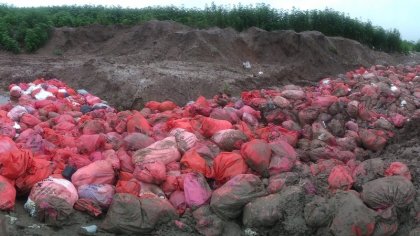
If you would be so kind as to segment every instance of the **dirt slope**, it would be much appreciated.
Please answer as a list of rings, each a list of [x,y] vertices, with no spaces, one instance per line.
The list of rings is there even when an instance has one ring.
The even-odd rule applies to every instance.
[[[221,90],[236,94],[245,89],[249,89],[273,86],[292,82],[300,84],[313,82],[330,75],[335,75],[362,65],[367,66],[380,63],[396,64],[395,59],[387,54],[372,51],[355,41],[336,37],[327,37],[318,32],[309,32],[297,33],[293,31],[282,31],[268,32],[254,27],[241,33],[229,28],[225,29],[213,28],[205,30],[194,29],[171,21],[151,21],[137,26],[124,26],[120,25],[106,26],[95,25],[78,28],[58,28],[54,30],[51,40],[33,55],[13,55],[0,51],[0,75],[2,88],[13,82],[33,80],[36,76],[58,77],[76,88],[84,88],[105,99],[118,108],[140,108],[144,101],[170,99],[182,105],[200,95],[212,96]],[[247,70],[242,67],[243,61],[249,61],[253,67]]]

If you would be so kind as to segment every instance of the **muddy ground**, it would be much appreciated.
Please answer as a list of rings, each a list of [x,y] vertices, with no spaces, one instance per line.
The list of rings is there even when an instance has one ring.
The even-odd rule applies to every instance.
[[[0,51],[0,88],[6,88],[10,83],[22,81],[32,81],[37,77],[57,77],[68,83],[71,87],[88,89],[92,93],[106,100],[119,109],[140,108],[145,101],[170,99],[181,105],[202,95],[210,97],[221,91],[237,94],[244,90],[291,83],[302,84],[309,84],[327,76],[335,75],[360,66],[367,66],[375,64],[396,64],[400,63],[394,56],[370,50],[359,43],[355,41],[337,37],[327,37],[318,32],[309,32],[297,33],[293,31],[285,31],[267,32],[255,27],[240,33],[232,29],[218,29],[198,30],[172,22],[151,21],[144,24],[131,27],[127,26],[101,26],[97,25],[78,28],[60,28],[54,30],[51,40],[42,48],[33,54],[15,55]],[[252,69],[244,69],[242,64],[248,60]]]
[[[170,99],[181,105],[202,95],[210,97],[221,91],[237,95],[244,90],[291,84],[307,85],[329,76],[333,76],[361,66],[369,66],[377,64],[420,64],[420,55],[392,55],[373,51],[354,41],[337,37],[327,37],[318,32],[310,32],[296,33],[292,31],[268,32],[255,28],[240,33],[230,29],[219,29],[197,30],[172,22],[151,21],[134,27],[122,26],[101,26],[97,25],[78,28],[63,28],[55,29],[51,40],[42,48],[35,53],[15,55],[0,51],[0,91],[6,91],[9,84],[23,81],[28,82],[40,77],[61,79],[76,89],[83,88],[107,101],[118,109],[140,109],[146,101]],[[23,205],[26,198],[22,196],[18,201],[14,212],[0,214],[0,235],[76,235],[81,226],[99,225],[101,220],[76,211],[69,225],[61,229],[54,229],[44,225],[24,212]],[[416,188],[420,189],[420,164],[417,158],[420,152],[419,122],[414,121],[400,131],[387,148],[379,156],[388,161],[402,160],[409,165]],[[170,226],[158,230],[154,235],[195,235],[193,231],[178,231]],[[401,219],[402,225],[396,235],[408,235],[408,231],[416,224],[410,220]],[[249,61],[252,67],[248,70],[242,66],[244,61]],[[96,235],[110,235],[103,232]]]

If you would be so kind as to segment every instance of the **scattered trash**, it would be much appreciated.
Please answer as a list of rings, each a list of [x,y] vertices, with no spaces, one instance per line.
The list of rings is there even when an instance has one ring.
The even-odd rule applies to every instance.
[[[248,61],[246,61],[242,63],[244,69],[251,69],[251,63]]]
[[[79,229],[79,234],[86,235],[95,235],[98,229],[98,226],[94,225],[88,225],[90,226],[85,226],[81,227],[80,231]]]

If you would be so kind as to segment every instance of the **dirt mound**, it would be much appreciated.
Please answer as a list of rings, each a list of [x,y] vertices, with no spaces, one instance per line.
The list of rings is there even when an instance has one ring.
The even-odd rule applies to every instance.
[[[336,37],[327,37],[318,32],[273,31],[269,32],[256,28],[251,28],[243,32],[238,32],[230,28],[195,29],[170,21],[152,21],[133,26],[115,25],[108,26],[94,25],[76,28],[56,28],[50,41],[33,55],[13,55],[6,53],[0,53],[0,64],[2,68],[0,72],[0,85],[4,88],[10,83],[22,81],[32,81],[37,76],[61,78],[74,88],[85,88],[94,94],[100,96],[118,108],[140,108],[145,101],[170,99],[181,105],[201,95],[209,97],[221,91],[238,95],[243,90],[283,85],[290,83],[305,84],[361,66],[369,66],[373,64],[395,64],[394,58],[387,54],[373,51],[355,41]],[[252,69],[244,69],[242,63],[246,61],[251,63]]]
[[[38,54],[49,55],[57,51],[66,55],[78,55],[83,54],[103,56],[112,56],[138,54],[139,58],[150,61],[167,60],[237,64],[247,60],[252,63],[275,64],[295,64],[296,62],[309,64],[315,66],[337,64],[342,66],[349,65],[361,65],[372,64],[378,55],[370,52],[358,42],[342,38],[328,37],[319,32],[311,31],[299,33],[289,30],[285,30],[269,32],[255,27],[240,33],[231,28],[214,28],[203,30],[195,29],[170,21],[151,21],[131,27],[119,25],[104,26],[95,25],[78,28],[58,28],[54,30],[52,38],[44,48],[38,51]]]

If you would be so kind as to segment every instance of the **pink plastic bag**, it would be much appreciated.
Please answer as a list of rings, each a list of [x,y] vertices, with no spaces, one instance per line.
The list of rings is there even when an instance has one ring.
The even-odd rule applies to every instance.
[[[184,188],[185,200],[188,206],[194,209],[199,207],[207,202],[210,198],[212,193],[210,188],[206,180],[201,173],[192,172],[185,175],[184,180]]]
[[[136,164],[133,174],[134,177],[139,180],[146,183],[159,184],[160,184],[166,180],[166,167],[164,163],[160,161],[157,161],[153,162]]]
[[[41,181],[34,185],[32,189],[25,207],[31,215],[36,215],[36,210],[38,209],[32,207],[33,203],[37,204],[39,202],[52,198],[59,198],[63,200],[71,206],[73,206],[78,199],[77,191],[73,184],[69,181],[64,179],[59,179],[50,177],[46,179]]]
[[[109,161],[103,160],[99,160],[77,170],[73,175],[71,179],[73,184],[77,187],[86,184],[113,184],[115,180],[115,174],[112,165]]]
[[[136,164],[153,162],[160,161],[166,164],[176,161],[178,161],[182,158],[178,148],[175,137],[170,136],[162,140],[156,142],[149,146],[145,148],[141,149],[134,153],[133,158],[133,162]]]
[[[185,195],[183,191],[174,191],[170,196],[169,200],[172,205],[176,208],[178,214],[180,214],[180,215],[184,213],[187,207],[187,205],[185,199]]]

